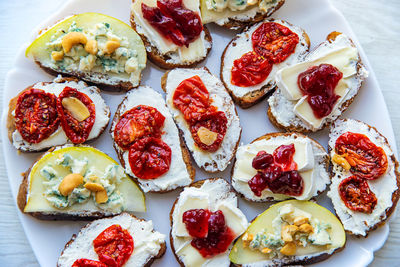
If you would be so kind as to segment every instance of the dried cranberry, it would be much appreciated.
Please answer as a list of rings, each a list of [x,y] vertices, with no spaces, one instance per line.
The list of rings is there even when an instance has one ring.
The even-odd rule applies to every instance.
[[[273,153],[274,160],[275,164],[276,164],[282,167],[283,171],[295,170],[297,169],[297,165],[293,160],[294,155],[295,153],[295,149],[294,144],[289,144],[291,145],[282,145],[276,149]]]
[[[312,109],[314,114],[318,118],[322,118],[327,116],[331,113],[333,108],[340,96],[335,94],[335,89],[342,78],[344,74],[335,67],[329,64],[322,64],[318,66],[313,66],[308,69],[302,73],[298,77],[298,85],[301,90],[303,94],[308,96],[308,102]]]
[[[265,169],[266,168],[271,165],[274,161],[274,159],[272,155],[264,151],[260,151],[253,160],[252,163],[252,167],[257,170]]]
[[[192,237],[203,238],[207,236],[209,229],[209,220],[211,213],[209,210],[201,209],[192,209],[185,212],[184,211],[183,217],[183,221],[185,224],[187,230]]]
[[[258,197],[260,197],[262,193],[263,190],[267,188],[267,185],[266,180],[263,173],[259,172],[248,182],[248,184],[253,193]]]
[[[274,177],[266,175],[266,182],[269,189],[274,193],[279,194],[283,194],[293,196],[300,196],[302,193],[304,188],[303,183],[304,183],[302,178],[298,171],[288,171],[286,172],[282,172],[280,176],[278,177]]]

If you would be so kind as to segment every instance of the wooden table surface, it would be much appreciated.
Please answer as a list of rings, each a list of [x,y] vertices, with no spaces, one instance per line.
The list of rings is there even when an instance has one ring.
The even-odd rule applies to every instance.
[[[397,147],[400,148],[400,92],[400,0],[331,0],[334,4],[346,17],[362,45],[375,71],[386,101],[390,114],[397,140]],[[3,90],[5,75],[11,67],[15,56],[22,43],[26,41],[33,28],[58,8],[66,0],[0,0],[0,90]],[[39,266],[26,238],[17,216],[17,211],[10,191],[3,159],[4,155],[0,152],[0,266]],[[390,236],[384,247],[375,254],[375,259],[370,266],[400,266],[400,215],[399,211],[396,218],[392,218],[390,225]],[[308,1],[306,0],[286,0],[289,1]],[[0,91],[1,103],[3,95]],[[7,140],[0,140],[1,143]]]

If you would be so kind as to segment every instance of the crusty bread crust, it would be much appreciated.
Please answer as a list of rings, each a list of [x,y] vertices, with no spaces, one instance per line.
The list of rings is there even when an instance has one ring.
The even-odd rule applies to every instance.
[[[366,235],[364,236],[355,234],[352,232],[348,230],[346,230],[347,233],[360,238],[367,238],[370,232],[376,229],[381,226],[383,226],[395,210],[397,204],[400,197],[400,180],[399,163],[394,155],[387,159],[390,160],[394,163],[395,169],[397,188],[392,194],[392,206],[386,209],[385,215],[385,219],[381,217],[381,221],[378,223],[374,225],[370,226],[370,228],[366,231]],[[368,126],[369,129],[373,129],[374,130],[384,139],[386,145],[390,148],[391,148],[389,143],[386,137],[381,134],[376,128],[370,125],[365,123],[358,120],[355,120],[362,123]],[[333,164],[330,160],[330,169],[331,177],[334,177],[335,174],[333,166]],[[328,146],[328,152],[330,155],[330,153],[334,148]],[[335,206],[333,206],[335,210],[337,214]],[[340,217],[336,217],[341,221]],[[342,119],[345,121],[348,119]]]
[[[257,90],[252,91],[241,97],[238,97],[231,89],[230,85],[226,83],[223,77],[223,73],[225,58],[230,47],[235,45],[235,43],[241,36],[239,35],[249,30],[254,24],[252,24],[245,28],[242,32],[235,36],[228,44],[225,48],[221,57],[220,79],[236,104],[238,104],[241,108],[246,109],[251,107],[257,104],[263,100],[271,93],[275,90],[276,86],[276,82],[272,81],[267,84],[263,85],[262,87]],[[303,30],[301,38],[305,40],[308,46],[307,51],[309,51],[310,43],[310,39],[307,33]],[[294,25],[286,21],[284,22],[293,27]],[[266,20],[274,22],[276,20]],[[239,59],[242,55],[237,55]],[[297,44],[301,46],[301,43]]]
[[[299,133],[292,132],[282,133],[276,132],[278,133],[269,133],[255,139],[249,144],[262,140],[268,140],[276,137],[283,136],[290,136],[294,134],[300,137],[309,139],[315,146],[324,151],[326,151],[326,149],[317,141],[303,134]],[[235,190],[238,195],[248,201],[253,202],[267,202],[271,201],[275,202],[279,202],[281,201],[277,201],[272,197],[268,198],[265,200],[259,200],[251,199],[246,197],[241,193]],[[323,164],[325,169],[328,174],[329,172],[330,161],[329,154],[327,154],[324,158],[323,162],[320,163]],[[231,170],[231,185],[236,162],[236,158],[235,158],[232,169]],[[324,192],[322,191],[318,191],[316,196],[312,196],[314,197],[312,199]]]
[[[118,122],[123,114],[121,114],[121,109],[124,102],[127,97],[125,97],[121,103],[120,103],[114,116],[110,130],[111,137],[113,141],[113,146],[120,162],[123,167],[126,168],[126,163],[123,157],[124,151],[121,151],[116,143],[113,135],[113,131],[114,127]],[[180,141],[180,145],[182,153],[182,158],[186,166],[186,168],[191,180],[194,181],[195,177],[195,169],[192,164],[190,158],[190,154],[185,144],[181,135],[181,133],[179,137]],[[161,190],[157,191],[151,190],[148,192],[157,193],[165,193],[173,191],[177,189],[178,188],[173,188],[175,189],[167,190]],[[139,185],[140,185],[138,179],[127,174],[127,175]]]
[[[32,88],[33,84],[22,91],[15,97],[10,100],[9,105],[8,113],[7,117],[7,121],[6,125],[8,133],[8,137],[11,143],[13,144],[12,134],[16,129],[15,118],[13,114],[14,110],[15,110],[18,99],[21,94],[28,90]],[[63,78],[59,79],[57,83],[74,82],[78,82],[80,81],[76,78],[72,77],[61,77]],[[108,125],[108,122],[100,131],[98,136],[96,136],[96,137],[86,141],[86,143],[89,143],[99,138],[106,129]],[[42,152],[47,150],[50,148],[44,148],[39,150],[35,150],[27,148],[28,149],[21,149],[20,147],[19,151],[24,152]],[[50,84],[54,82],[52,82],[44,82],[44,84]],[[97,87],[97,91],[100,95],[100,91]],[[107,117],[110,118],[110,112]]]
[[[167,83],[167,79],[170,71],[168,71],[162,76],[161,81],[161,87],[166,94],[167,91],[167,87],[166,89]],[[242,132],[242,128],[237,142],[228,162],[231,162],[235,155],[240,142]],[[201,168],[205,171],[211,173],[215,173],[220,171],[216,168],[216,166],[217,166],[215,162],[211,162],[210,166],[211,165],[215,166],[215,169],[217,170],[213,171],[207,170],[205,168]],[[178,128],[180,133],[181,139],[182,140],[184,141],[186,145],[185,147],[187,147],[187,144],[183,137],[183,132],[181,128],[180,130],[178,124],[177,126]],[[205,69],[211,76],[212,74],[207,67],[202,67],[204,68],[197,68],[200,69]],[[235,115],[238,116],[237,110],[235,106]],[[188,149],[185,150],[189,151]],[[225,90],[227,89],[225,88],[224,88]]]
[[[269,107],[267,111],[268,118],[273,125],[277,128],[287,132],[293,132],[308,133],[315,132],[310,129],[308,129],[300,125],[293,125],[285,126],[279,123],[277,119],[272,112],[271,107]],[[341,114],[345,112],[352,103],[357,96],[363,84],[363,80],[362,79],[355,95],[351,98],[347,100],[338,108]],[[327,41],[331,43],[342,33],[334,31],[330,33],[327,37]],[[333,120],[326,120],[322,126],[315,131],[319,131],[332,125],[334,121],[341,117],[339,116]],[[361,69],[364,67],[360,56],[359,55],[360,60],[357,63],[357,77],[361,77]],[[314,49],[314,51],[324,44],[322,43]],[[351,41],[354,47],[356,45]]]
[[[170,243],[171,249],[177,261],[181,267],[185,267],[184,263],[181,260],[177,254],[174,245],[172,233],[173,219],[173,213],[175,209],[175,207],[179,199],[179,195],[178,197],[173,204],[172,208],[171,209],[169,217],[170,217]],[[209,179],[200,180],[195,182],[188,186],[189,187],[200,188],[207,180],[210,181],[223,180],[225,179],[219,178],[209,178]],[[231,186],[230,184],[230,192],[234,192],[234,191]]]
[[[261,21],[270,16],[279,9],[280,9],[285,2],[285,0],[279,0],[277,3],[265,12],[260,11],[256,13],[255,17],[250,17],[246,20],[240,20],[232,18],[229,18],[226,23],[220,25],[228,29],[237,30],[237,29],[241,29],[247,26],[247,25],[257,23]]]
[[[148,38],[143,34],[139,33],[137,30],[134,14],[131,11],[130,19],[131,27],[138,33],[142,40],[146,48],[147,55],[149,60],[153,63],[159,67],[163,69],[171,69],[180,67],[181,68],[190,68],[195,66],[205,60],[205,59],[211,50],[212,46],[212,38],[210,33],[207,27],[203,25],[203,30],[205,34],[205,40],[209,45],[206,54],[203,58],[198,61],[191,62],[185,63],[174,63],[166,62],[171,58],[167,55],[164,55],[160,53],[156,47],[152,45]],[[133,4],[136,0],[132,0]]]
[[[165,254],[166,250],[166,243],[165,240],[163,244],[161,244],[161,247],[157,255],[148,259],[148,260],[143,267],[150,267],[155,260],[160,258]],[[60,255],[61,256],[63,255],[65,250],[74,242],[77,236],[77,234],[74,234],[71,238],[66,244],[63,250]],[[143,219],[137,218],[137,217],[131,214],[127,213],[125,213],[132,217],[140,221],[146,221]],[[88,223],[87,225],[82,228],[81,229],[78,234],[84,230],[85,229],[89,227],[92,223]],[[57,267],[61,267],[61,266],[57,261]],[[154,233],[154,228],[152,232]]]

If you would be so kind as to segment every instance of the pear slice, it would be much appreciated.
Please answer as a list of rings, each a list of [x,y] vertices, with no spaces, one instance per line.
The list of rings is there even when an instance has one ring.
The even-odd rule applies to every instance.
[[[52,149],[41,157],[32,167],[29,171],[25,173],[25,177],[20,187],[18,198],[18,205],[23,212],[42,219],[60,219],[99,218],[118,214],[121,212],[121,208],[114,208],[108,205],[96,205],[93,194],[86,203],[76,203],[64,209],[59,209],[55,207],[48,201],[44,195],[46,188],[44,182],[48,181],[40,172],[44,167],[50,165],[57,173],[57,177],[65,177],[71,173],[70,168],[56,164],[56,160],[60,158],[67,152],[74,159],[83,160],[85,157],[88,161],[87,169],[94,167],[96,174],[99,175],[104,174],[106,167],[110,165],[119,165],[116,161],[101,151],[89,146],[71,146],[57,147]],[[115,191],[119,191],[122,197],[122,211],[129,212],[144,212],[146,211],[144,194],[135,182],[125,175],[117,186]]]
[[[61,21],[49,28],[35,39],[31,45],[26,49],[26,56],[34,60],[41,67],[46,71],[52,74],[57,73],[76,77],[92,83],[106,86],[116,90],[128,90],[139,85],[141,76],[141,71],[146,64],[147,57],[144,45],[140,37],[130,26],[115,18],[105,15],[97,13],[82,13],[82,14],[71,16]],[[97,24],[104,23],[108,25],[113,34],[120,38],[126,37],[129,44],[127,48],[135,50],[137,54],[137,65],[138,69],[133,73],[122,72],[118,73],[106,71],[100,66],[95,66],[91,71],[75,69],[63,68],[55,64],[51,54],[53,51],[46,45],[54,40],[51,40],[53,35],[62,31],[67,32],[71,25],[75,21],[77,28],[81,28],[84,33],[95,28]]]
[[[230,254],[230,259],[235,265],[239,266],[243,265],[250,266],[254,265],[261,266],[260,263],[264,266],[274,263],[278,265],[307,264],[315,263],[326,259],[343,248],[344,248],[346,241],[346,236],[343,226],[337,218],[327,209],[313,202],[308,201],[290,200],[278,203],[272,206],[264,212],[255,218],[244,234],[252,234],[253,236],[265,229],[266,233],[273,233],[272,221],[279,215],[279,208],[287,204],[292,204],[294,207],[311,214],[315,218],[322,222],[328,223],[332,226],[328,231],[333,244],[322,246],[308,245],[304,247],[297,246],[296,254],[292,256],[284,256],[280,258],[275,258],[269,254],[264,254],[257,250],[252,250],[247,247],[245,248],[241,237],[236,241]]]

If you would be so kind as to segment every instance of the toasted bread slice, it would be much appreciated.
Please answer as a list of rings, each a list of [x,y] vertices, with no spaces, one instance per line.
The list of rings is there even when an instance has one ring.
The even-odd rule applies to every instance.
[[[35,41],[30,45],[26,51],[26,55],[31,58],[43,69],[51,75],[61,74],[65,76],[72,76],[100,86],[103,89],[114,91],[127,91],[140,85],[141,73],[146,65],[146,53],[145,48],[138,34],[126,24],[119,20],[106,15],[95,13],[82,13],[82,14],[71,16],[42,31]]]
[[[221,60],[221,69],[220,71],[221,79],[235,102],[237,104],[243,108],[248,108],[263,100],[269,92],[276,88],[275,75],[280,69],[302,60],[309,49],[310,45],[310,41],[308,35],[304,30],[285,21],[281,20],[266,20],[248,27],[240,33],[228,44],[223,53]],[[253,51],[252,34],[264,23],[269,23],[272,22],[285,26],[299,36],[299,41],[293,53],[284,61],[278,64],[274,64],[268,77],[264,81],[259,84],[247,87],[242,87],[231,84],[232,73],[231,72],[234,65],[234,61],[240,58],[247,53]]]
[[[366,237],[370,231],[374,230],[385,223],[385,222],[394,211],[400,196],[400,174],[398,170],[399,165],[394,153],[391,148],[386,138],[375,128],[363,122],[351,119],[338,119],[331,127],[330,131],[328,148],[331,158],[331,165],[332,183],[328,195],[331,199],[337,215],[342,222],[346,231],[354,235]],[[347,132],[357,133],[365,135],[377,146],[382,148],[386,155],[388,164],[386,173],[374,180],[366,180],[370,189],[375,195],[377,199],[377,204],[370,214],[351,210],[345,205],[339,193],[338,189],[341,182],[345,179],[354,175],[351,171],[344,168],[333,159],[336,153],[335,148],[336,141],[340,136]],[[372,151],[367,152],[372,154]]]
[[[106,154],[92,147],[83,145],[79,146],[66,145],[52,148],[33,163],[32,167],[23,174],[23,180],[20,186],[17,198],[18,208],[24,213],[43,220],[91,220],[120,214],[122,211],[131,212],[135,211],[142,212],[146,211],[144,194],[136,184],[124,172],[122,167]],[[74,185],[72,192],[64,191],[65,184],[71,184],[63,181],[71,173],[82,175],[80,185]],[[96,192],[85,185],[91,182],[100,185],[106,192],[106,200],[98,201]]]
[[[241,6],[250,1],[238,1],[232,0],[224,1],[226,4],[225,8],[217,11],[215,7],[209,6],[212,1],[206,0],[201,0],[201,9],[203,22],[206,24],[212,22],[229,29],[235,30],[246,27],[250,24],[256,23],[265,19],[265,18],[270,16],[282,6],[285,2],[285,0],[279,0],[273,1],[265,0],[251,1],[255,3],[249,5],[243,9],[243,7],[239,7],[229,8],[229,2],[238,2]]]
[[[283,130],[291,132],[300,132],[305,133],[318,131],[330,125],[344,112],[354,100],[368,74],[361,61],[361,58],[356,47],[350,38],[343,33],[333,32],[327,36],[327,41],[322,43],[305,57],[303,62],[281,69],[276,76],[277,88],[273,95],[268,99],[269,104],[268,115],[271,122],[277,127]],[[340,97],[335,104],[332,111],[329,115],[319,119],[314,115],[312,110],[307,101],[306,96],[303,96],[297,84],[297,75],[305,71],[310,67],[321,64],[329,64],[338,68],[343,73],[343,77],[335,89],[335,93]]]
[[[87,141],[93,140],[99,137],[103,133],[107,126],[110,118],[110,110],[102,97],[98,88],[94,86],[88,86],[86,83],[75,78],[64,78],[60,76],[55,78],[53,82],[40,82],[28,87],[11,100],[10,99],[8,113],[7,124],[8,136],[10,141],[14,146],[14,147],[23,152],[37,152],[46,150],[54,146],[63,145],[68,143],[72,143],[66,135],[61,126],[48,138],[39,143],[30,143],[24,139],[16,128],[15,119],[15,111],[18,99],[19,96],[24,92],[32,88],[40,89],[58,96],[62,92],[65,87],[71,87],[87,95],[93,102],[95,106],[96,116],[94,124]]]
[[[169,40],[165,39],[161,34],[144,19],[141,8],[141,4],[144,3],[150,6],[156,6],[156,0],[132,0],[131,13],[130,19],[132,28],[136,30],[141,37],[145,45],[148,57],[154,64],[163,69],[172,69],[178,67],[194,67],[206,58],[212,47],[212,38],[210,33],[207,28],[203,25],[203,31],[200,35],[194,42],[190,43],[188,47],[184,46],[180,47],[176,45]],[[196,12],[200,13],[199,5],[198,1],[185,1],[185,7]],[[190,3],[190,7],[186,5]]]
[[[276,201],[281,201],[287,199],[294,198],[300,200],[309,200],[317,196],[323,192],[330,183],[329,164],[329,158],[324,147],[314,140],[302,134],[296,133],[270,133],[256,139],[249,144],[240,146],[237,151],[234,165],[232,169],[231,179],[233,188],[243,197],[247,200],[255,202]],[[303,180],[303,193],[299,196],[293,196],[282,194],[276,194],[267,189],[263,190],[261,196],[256,196],[249,186],[248,182],[257,174],[257,170],[252,167],[252,161],[259,151],[265,151],[271,155],[276,148],[282,145],[289,145],[294,144],[296,149],[293,160],[297,163],[298,171]]]
[[[154,192],[163,193],[174,190],[180,187],[186,186],[192,183],[195,177],[195,170],[192,166],[190,159],[190,155],[180,136],[171,114],[166,105],[163,97],[151,88],[146,86],[140,86],[139,88],[128,93],[118,108],[114,117],[110,132],[113,139],[113,144],[119,159],[122,165],[128,174],[139,183],[144,192]],[[172,153],[170,166],[168,172],[155,179],[140,179],[133,174],[129,161],[129,151],[119,147],[115,140],[114,130],[122,115],[126,112],[139,105],[146,105],[157,109],[165,118],[164,124],[162,129],[163,133],[161,138],[171,149]]]
[[[173,115],[174,119],[193,158],[198,166],[208,172],[216,172],[225,170],[229,164],[234,155],[240,140],[241,130],[239,118],[234,104],[228,93],[219,79],[212,75],[206,67],[194,69],[176,69],[166,72],[162,78],[161,83],[162,88],[166,93],[167,105]],[[228,120],[226,133],[222,142],[218,150],[214,152],[211,152],[200,149],[195,143],[187,123],[182,114],[173,104],[173,96],[176,89],[181,82],[196,75],[200,77],[208,91],[212,104],[216,106],[218,110],[224,112]]]
[[[120,215],[109,218],[101,219],[91,222],[81,229],[77,235],[73,235],[70,241],[65,246],[57,262],[57,267],[71,267],[75,261],[79,259],[99,260],[98,254],[94,251],[93,241],[96,237],[109,227],[113,225],[120,225],[123,229],[127,230],[133,239],[134,247],[131,255],[123,266],[130,267],[146,267],[151,266],[154,260],[161,258],[165,254],[166,248],[165,235],[154,230],[152,221],[147,221],[143,219],[139,219],[132,215],[127,213],[123,213]],[[146,245],[150,249],[145,249]]]
[[[171,248],[180,266],[200,266],[206,262],[211,266],[217,262],[221,266],[230,266],[229,253],[233,243],[229,247],[225,252],[221,253],[214,257],[203,258],[199,252],[191,246],[190,240],[194,238],[190,236],[181,218],[184,212],[191,209],[207,209],[213,212],[219,210],[223,212],[225,219],[226,226],[228,226],[235,235],[235,239],[245,231],[248,225],[247,217],[237,208],[238,199],[236,195],[229,184],[223,178],[211,178],[198,181],[185,188],[173,205],[170,214],[170,225],[171,223],[170,240]],[[229,203],[226,207],[224,203]],[[208,204],[205,204],[205,199]]]

